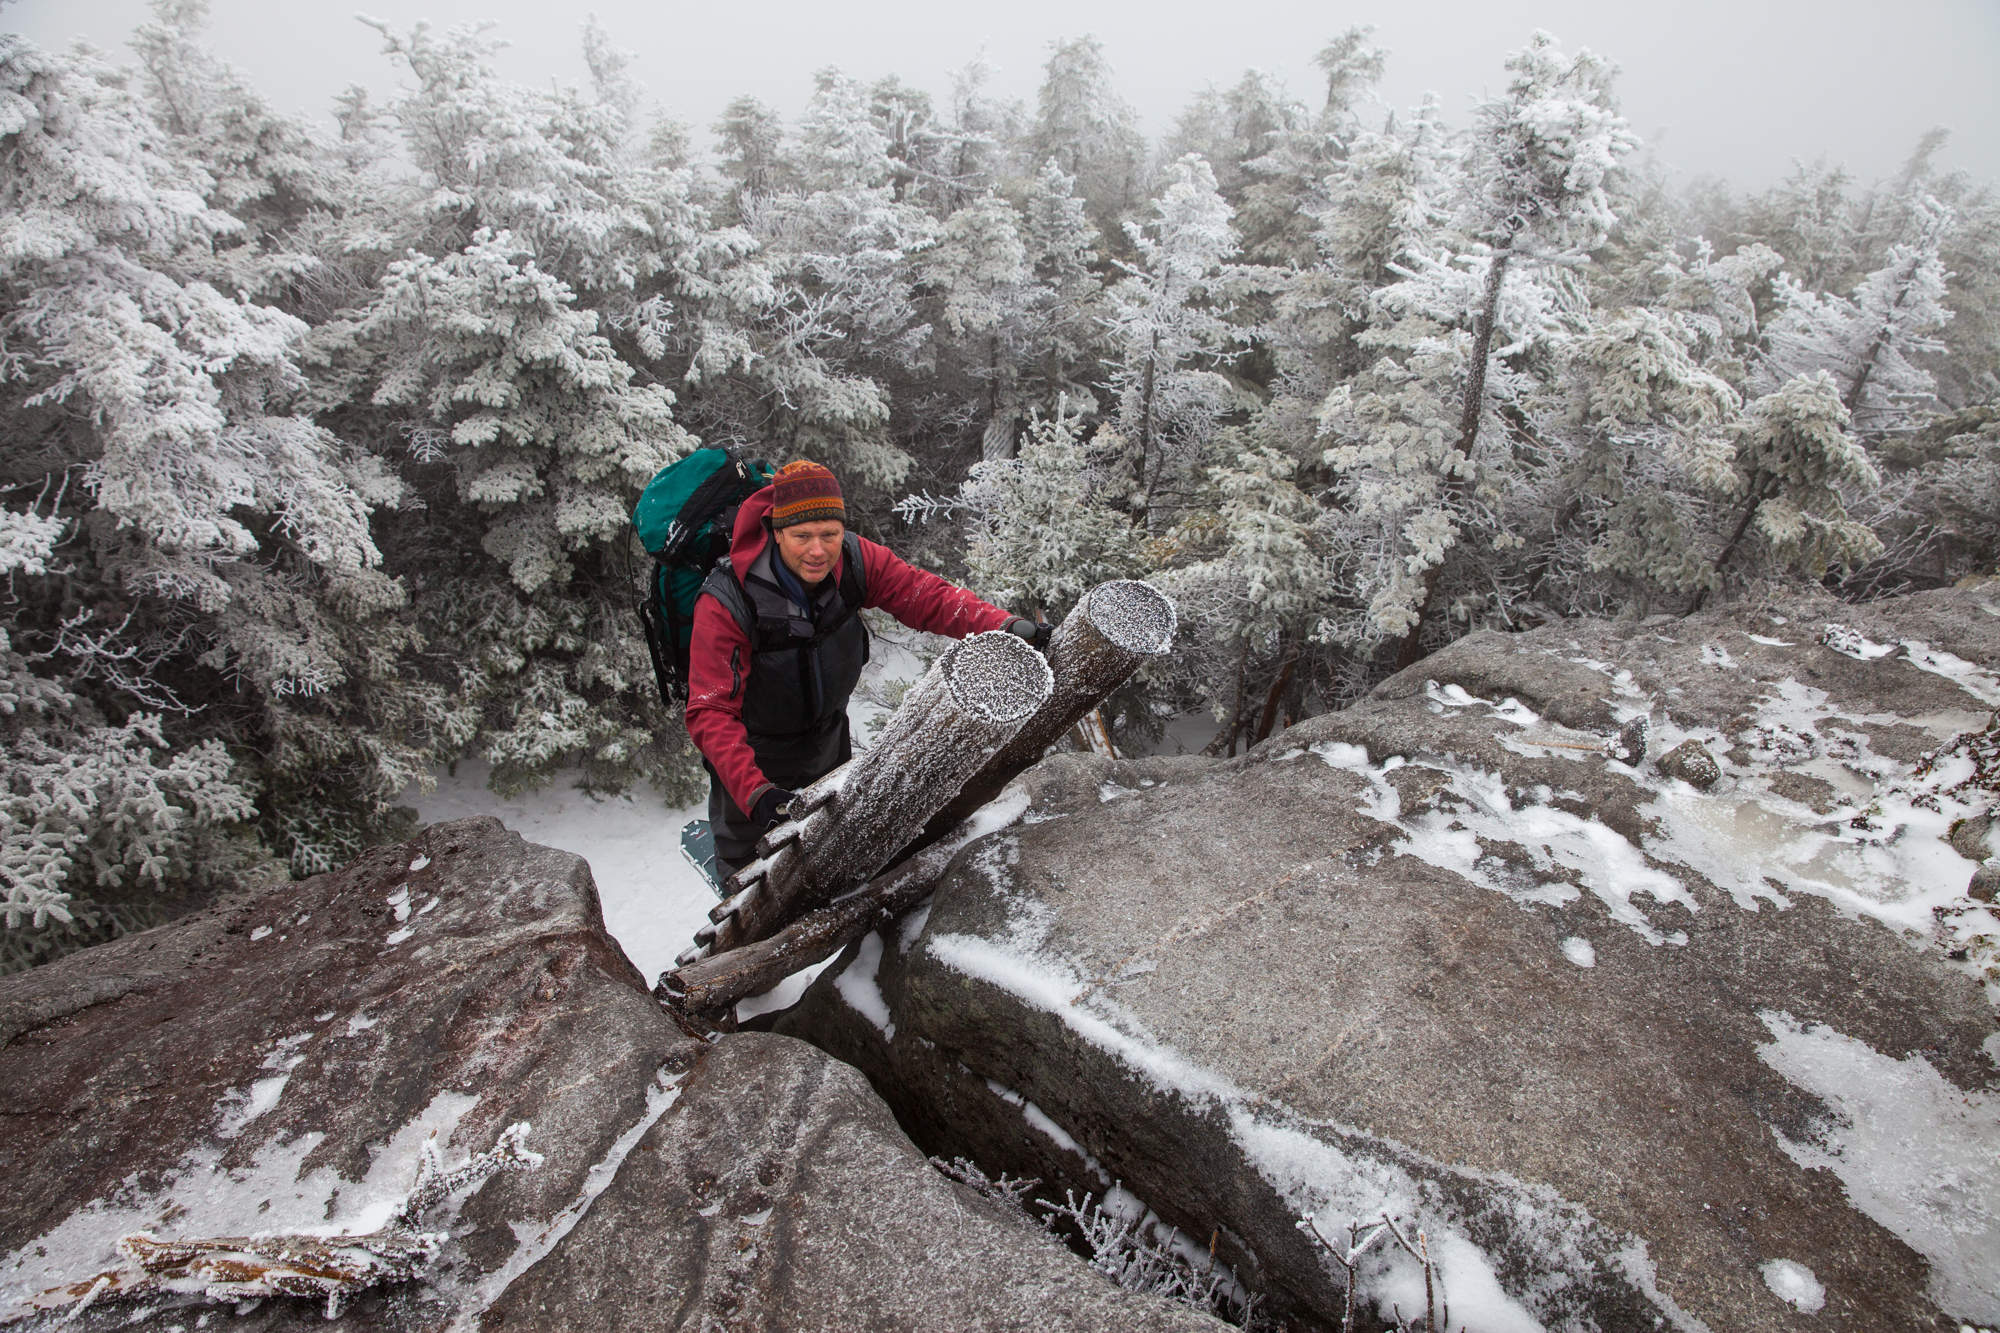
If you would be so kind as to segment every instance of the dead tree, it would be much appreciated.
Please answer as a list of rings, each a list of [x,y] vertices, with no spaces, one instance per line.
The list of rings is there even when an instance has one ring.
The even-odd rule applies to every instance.
[[[953,837],[932,845],[858,890],[810,912],[768,937],[686,965],[662,975],[654,993],[659,1000],[690,1019],[708,1023],[746,997],[762,993],[794,973],[832,955],[869,930],[889,923],[927,896],[961,846],[975,834],[975,826],[968,822]]]
[[[1102,583],[1087,594],[1056,631],[1047,653],[1055,684],[1046,701],[930,821],[905,854],[936,841],[998,795],[1009,782],[1041,759],[1044,752],[1129,678],[1147,657],[1163,654],[1172,646],[1177,621],[1172,602],[1149,583],[1133,579]]]
[[[877,874],[1042,706],[1054,686],[1049,665],[1022,638],[993,630],[952,644],[908,694],[875,745],[798,795],[787,822],[772,829],[757,846],[762,856],[725,882],[732,896],[711,911],[711,921],[676,962],[681,966],[760,940]]]

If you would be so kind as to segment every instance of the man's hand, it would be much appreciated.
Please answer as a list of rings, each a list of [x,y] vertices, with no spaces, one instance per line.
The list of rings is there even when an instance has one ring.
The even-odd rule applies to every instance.
[[[786,810],[797,794],[793,791],[773,786],[765,789],[755,800],[750,812],[752,823],[761,831],[767,831],[787,817]]]
[[[1020,616],[1013,616],[1003,627],[1006,631],[1021,637],[1037,650],[1046,651],[1055,629],[1055,625],[1045,622],[1036,622]]]

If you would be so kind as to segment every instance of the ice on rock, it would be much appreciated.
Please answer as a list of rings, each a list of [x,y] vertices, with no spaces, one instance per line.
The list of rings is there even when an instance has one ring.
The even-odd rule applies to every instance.
[[[1825,646],[1857,660],[1866,661],[1886,656],[1896,651],[1895,645],[1883,645],[1874,643],[1858,631],[1838,623],[1829,623],[1824,626],[1820,641]]]
[[[225,1167],[221,1144],[203,1144],[163,1171],[77,1209],[54,1228],[0,1259],[0,1266],[16,1293],[42,1291],[84,1275],[116,1268],[124,1261],[117,1246],[123,1237],[145,1230],[163,1241],[288,1233],[329,1239],[378,1232],[396,1220],[420,1174],[426,1144],[448,1142],[462,1118],[478,1104],[477,1096],[443,1091],[377,1146],[361,1181],[349,1180],[330,1164],[307,1165],[324,1137],[315,1131],[263,1145],[246,1162],[233,1160]],[[244,1109],[227,1101],[218,1108],[220,1130]],[[281,1041],[266,1058],[291,1059],[292,1047]],[[0,1323],[13,1312],[0,1303]]]
[[[1570,936],[1561,941],[1561,949],[1566,959],[1579,968],[1594,968],[1596,964],[1596,956],[1594,947],[1590,941],[1578,936]]]
[[[1760,1015],[1774,1040],[1757,1050],[1760,1057],[1798,1088],[1820,1099],[1832,1114],[1795,1141],[1773,1128],[1784,1151],[1804,1170],[1827,1170],[1843,1182],[1850,1203],[1930,1261],[1932,1298],[1950,1314],[1989,1325],[2000,1321],[2000,1098],[1951,1085],[1921,1054],[1898,1060],[1822,1024],[1808,1026],[1781,1012],[1766,1011]]]

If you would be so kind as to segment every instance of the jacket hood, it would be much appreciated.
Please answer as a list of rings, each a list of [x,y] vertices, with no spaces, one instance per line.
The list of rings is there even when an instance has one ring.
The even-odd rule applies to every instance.
[[[774,506],[775,487],[767,486],[755,492],[742,502],[737,512],[732,533],[730,552],[731,567],[740,582],[771,538],[765,522]]]

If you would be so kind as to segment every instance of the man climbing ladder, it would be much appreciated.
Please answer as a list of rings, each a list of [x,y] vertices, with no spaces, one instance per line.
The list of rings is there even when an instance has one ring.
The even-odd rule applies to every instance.
[[[847,761],[852,752],[846,708],[868,656],[868,636],[859,610],[878,606],[912,628],[956,638],[1002,628],[1043,647],[1052,628],[1003,611],[847,530],[843,497],[836,477],[822,465],[800,460],[781,468],[771,485],[750,495],[737,511],[728,558],[710,573],[695,604],[689,657],[686,724],[711,777],[709,807],[720,880],[751,860],[760,834],[777,823],[795,792]]]

